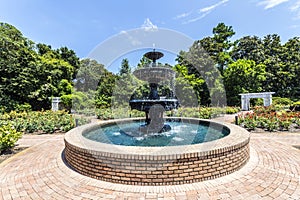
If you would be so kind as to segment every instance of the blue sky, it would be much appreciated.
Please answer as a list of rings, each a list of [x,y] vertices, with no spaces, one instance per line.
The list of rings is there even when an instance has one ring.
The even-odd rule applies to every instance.
[[[111,0],[107,1],[93,0],[0,0],[0,21],[10,23],[16,27],[27,37],[37,43],[42,43],[49,44],[54,48],[58,48],[64,46],[74,50],[80,58],[84,58],[99,44],[112,37],[125,31],[143,27],[163,28],[178,31],[195,40],[212,35],[212,30],[219,22],[223,22],[227,25],[232,26],[236,34],[232,39],[236,39],[248,35],[255,35],[262,37],[267,34],[278,33],[284,43],[288,39],[299,35],[300,31],[300,0],[184,0],[153,0],[149,1],[141,0]]]

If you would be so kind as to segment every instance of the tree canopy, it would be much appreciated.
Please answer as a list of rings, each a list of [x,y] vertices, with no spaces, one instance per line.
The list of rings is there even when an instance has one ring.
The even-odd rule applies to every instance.
[[[295,101],[300,99],[300,37],[294,37],[283,43],[278,34],[269,34],[263,37],[253,36],[244,36],[233,41],[231,39],[235,34],[233,27],[220,22],[212,31],[212,35],[195,41],[188,51],[180,51],[176,59],[177,65],[171,66],[177,73],[176,82],[177,86],[176,91],[178,96],[182,95],[182,100],[186,106],[194,106],[198,104],[209,106],[229,104],[230,105],[239,105],[239,93],[271,91],[277,96],[290,98]],[[46,109],[50,108],[50,98],[56,96],[62,96],[70,102],[73,93],[76,99],[90,99],[95,107],[108,107],[112,105],[113,98],[120,97],[127,99],[132,95],[140,97],[149,90],[145,84],[138,81],[133,75],[128,59],[123,59],[118,74],[114,74],[106,70],[105,66],[94,60],[86,59],[80,60],[75,51],[63,46],[55,50],[49,44],[35,43],[26,37],[15,27],[6,23],[0,23],[0,109],[9,110],[15,109],[19,104],[29,104],[34,110]],[[145,57],[142,57],[136,69],[149,65],[150,60]],[[163,95],[170,93],[170,88],[160,86],[160,90]],[[227,103],[223,101],[227,99]]]
[[[0,75],[1,73],[0,82],[0,104],[2,108],[7,110],[14,109],[15,105],[27,103],[31,105],[33,109],[38,109],[47,108],[50,106],[49,97],[62,95],[71,92],[70,88],[73,79],[79,66],[79,60],[74,51],[70,50],[66,47],[63,47],[57,50],[53,50],[50,45],[40,44],[36,44],[32,41],[24,37],[21,32],[11,25],[4,23],[0,23]]]

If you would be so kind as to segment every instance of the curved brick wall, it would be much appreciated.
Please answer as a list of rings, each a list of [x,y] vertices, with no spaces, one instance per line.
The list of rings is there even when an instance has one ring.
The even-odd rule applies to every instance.
[[[168,185],[190,183],[216,178],[233,172],[245,165],[249,158],[249,133],[245,130],[234,125],[226,124],[226,127],[230,129],[230,134],[223,138],[215,141],[194,145],[171,147],[136,147],[118,146],[94,142],[83,137],[82,133],[103,125],[101,124],[95,124],[76,128],[67,133],[65,137],[65,159],[72,168],[82,174],[87,176],[105,181],[127,184],[142,185]],[[105,124],[114,122],[118,120],[112,120],[109,122],[105,122]],[[213,125],[223,126],[212,121]],[[194,122],[199,120],[192,119]]]

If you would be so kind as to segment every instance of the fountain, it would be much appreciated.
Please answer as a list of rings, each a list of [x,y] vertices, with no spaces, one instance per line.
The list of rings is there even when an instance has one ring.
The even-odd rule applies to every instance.
[[[178,108],[179,104],[177,99],[174,95],[174,93],[168,98],[161,98],[158,94],[158,89],[159,83],[165,80],[170,80],[174,83],[175,73],[172,69],[164,67],[159,67],[155,61],[163,57],[163,53],[155,51],[155,49],[151,52],[147,52],[144,56],[152,61],[149,67],[145,67],[137,70],[132,73],[140,80],[146,81],[149,83],[150,91],[149,95],[147,99],[135,99],[131,98],[129,102],[130,108],[145,112],[146,120],[145,119],[146,124],[140,127],[140,131],[146,134],[166,132],[166,131],[170,131],[171,127],[170,125],[164,123],[163,115],[164,111],[169,111]]]
[[[192,183],[221,177],[238,170],[246,164],[249,159],[249,143],[250,137],[249,132],[235,125],[216,122],[212,120],[208,120],[193,118],[182,118],[171,117],[166,120],[163,116],[164,111],[176,109],[179,105],[178,100],[173,93],[169,98],[159,97],[158,92],[158,87],[162,80],[174,80],[175,74],[172,69],[158,66],[155,61],[163,56],[162,52],[153,51],[145,54],[146,57],[152,60],[152,66],[139,69],[133,73],[136,77],[149,83],[150,92],[147,98],[143,99],[130,98],[129,104],[131,108],[145,112],[146,118],[132,118],[108,120],[85,125],[73,129],[66,133],[64,156],[67,164],[76,171],[82,174],[99,180],[132,185],[168,185]]]

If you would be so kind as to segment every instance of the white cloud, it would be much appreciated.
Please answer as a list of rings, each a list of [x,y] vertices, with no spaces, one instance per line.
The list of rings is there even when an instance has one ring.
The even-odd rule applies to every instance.
[[[184,19],[183,24],[187,24],[198,21],[199,20],[203,18],[218,7],[224,4],[230,0],[222,0],[217,3],[210,6],[199,9],[198,11],[193,13],[192,11],[190,12],[181,14],[176,16],[174,19]]]
[[[299,18],[300,20],[300,0],[297,0],[289,9],[290,11],[296,13],[296,17],[294,19],[298,20]]]
[[[184,22],[183,23],[183,24],[187,24],[198,21],[199,20],[203,18],[208,14],[210,13],[207,13],[209,12],[205,13],[198,17],[188,20]]]
[[[191,15],[192,12],[186,12],[188,13],[183,13],[178,15],[175,17],[174,18],[174,19],[178,19],[185,18]]]
[[[292,11],[298,11],[300,7],[300,0],[299,0],[294,4],[290,7],[291,12]]]
[[[151,22],[149,18],[147,18],[144,22],[142,26],[140,27],[143,28],[147,31],[156,30],[158,29],[157,25],[155,25]]]
[[[225,3],[229,1],[230,0],[223,0],[211,6],[205,7],[206,8],[202,8],[198,11],[201,13],[207,13],[208,11],[208,13],[215,9],[216,7],[220,6]]]
[[[295,29],[296,29],[300,27],[299,25],[292,25],[288,28]]]
[[[132,46],[138,46],[142,44],[141,41],[140,41],[136,38],[129,34],[127,31],[123,30],[118,34],[123,35],[124,35]]]
[[[260,2],[256,5],[263,6],[264,6],[264,9],[269,9],[279,5],[285,2],[290,1],[288,0],[265,0]]]
[[[127,31],[123,30],[119,32],[121,33],[119,34],[127,34]]]

